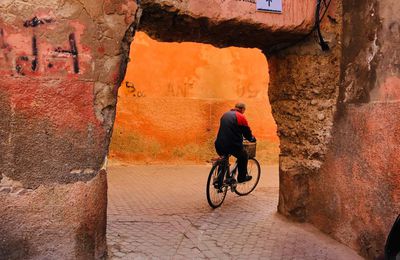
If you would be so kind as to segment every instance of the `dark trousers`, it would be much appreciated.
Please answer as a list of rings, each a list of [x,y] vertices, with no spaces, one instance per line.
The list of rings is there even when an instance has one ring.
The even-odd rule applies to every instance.
[[[245,151],[243,147],[240,149],[235,149],[229,150],[222,149],[217,146],[215,147],[218,154],[219,155],[221,156],[229,154],[235,156],[233,157],[237,158],[238,168],[238,180],[243,180],[247,174],[248,155],[246,151]]]

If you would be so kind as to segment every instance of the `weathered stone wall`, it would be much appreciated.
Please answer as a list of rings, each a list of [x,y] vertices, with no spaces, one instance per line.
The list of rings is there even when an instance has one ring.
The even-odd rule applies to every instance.
[[[269,46],[274,46],[283,42],[297,38],[309,32],[314,23],[315,1],[311,0],[298,1],[292,0],[282,1],[283,14],[274,14],[256,11],[256,0],[142,0],[141,5],[143,9],[139,29],[145,32],[154,38],[164,41],[172,41],[176,42],[187,41],[209,43],[221,47],[232,46],[265,48]]]
[[[340,73],[340,63],[341,47],[340,43],[341,31],[341,4],[334,0],[328,13],[331,19],[325,18],[322,27],[324,36],[330,47],[330,51],[324,53],[312,37],[303,42],[299,42],[296,46],[282,51],[277,54],[269,55],[270,80],[269,95],[272,108],[272,112],[277,123],[280,140],[280,196],[278,210],[283,214],[301,221],[307,220],[308,201],[310,194],[309,179],[317,173],[324,161],[328,145],[331,139],[331,134],[339,91]]]
[[[398,213],[400,203],[399,190],[400,177],[399,172],[399,121],[397,116],[399,109],[399,46],[400,35],[397,10],[400,8],[400,4],[394,1],[372,1],[343,1],[343,12],[341,5],[332,6],[329,15],[323,25],[323,34],[330,41],[331,51],[324,54],[309,42],[282,52],[269,58],[271,80],[270,97],[281,140],[280,173],[281,186],[280,191],[279,211],[285,215],[299,220],[311,222],[322,230],[371,259],[382,254],[385,240],[391,225]]]
[[[110,6],[104,15],[102,8],[86,3],[56,1],[31,3],[11,1],[1,4],[0,27],[0,69],[1,77],[0,88],[3,107],[2,129],[6,129],[1,145],[2,150],[6,151],[1,166],[2,174],[14,180],[21,181],[25,187],[36,188],[41,184],[60,183],[71,183],[81,180],[90,180],[100,168],[107,152],[108,139],[113,119],[113,109],[116,103],[115,90],[119,77],[119,64],[125,54],[121,53],[121,42],[132,19],[125,16],[135,11],[135,6],[107,2]],[[121,14],[111,8],[121,8]],[[85,173],[77,173],[81,168]]]
[[[16,1],[0,1],[0,152],[0,259],[56,258],[63,259],[81,259],[100,258],[106,254],[105,234],[107,195],[105,171],[100,171],[107,152],[116,101],[116,88],[119,84],[121,62],[128,53],[123,53],[122,42],[136,12],[136,4],[131,1],[93,1],[64,1],[58,0]]]
[[[400,2],[391,0],[375,1],[359,1],[347,0],[343,2],[344,16],[340,95],[331,146],[319,174],[310,179],[310,191],[309,220],[340,241],[354,248],[367,258],[372,259],[383,253],[384,244],[391,226],[399,213],[400,197],[400,156],[400,123],[398,115],[400,111],[400,69],[399,65],[400,55],[400,29],[399,18]]]
[[[1,232],[0,239],[0,259],[99,259],[104,258],[106,251],[106,217],[107,191],[106,173],[103,171],[90,181],[85,183],[81,182],[65,185],[43,185],[36,189],[25,189],[21,183],[12,182],[4,176],[0,187],[0,228]]]
[[[129,52],[129,46],[141,11],[134,0],[30,0],[26,1],[4,0],[0,2],[0,160],[0,259],[38,258],[82,259],[99,258],[105,256],[106,194],[106,177],[102,168],[108,148],[115,111],[117,89],[124,74]],[[302,9],[296,1],[285,1],[286,15],[280,16],[272,14],[254,14],[255,2],[229,1],[201,1],[210,8],[200,10],[196,1],[143,1],[143,30],[158,32],[165,37],[165,30],[176,35],[172,40],[184,40],[183,35],[187,35],[186,40],[201,40],[218,45],[246,45],[252,47],[263,45],[271,46],[274,42],[267,39],[291,39],[305,33],[311,25],[313,8],[311,0]],[[169,22],[165,24],[156,23],[160,17]],[[277,25],[274,21],[277,17],[283,17]],[[254,16],[263,17],[262,19],[248,19]],[[221,4],[225,9],[214,9]],[[265,37],[272,32],[274,37]],[[253,12],[243,16],[243,12]]]
[[[102,166],[107,152],[115,110],[117,88],[123,76],[135,27],[134,19],[142,12],[140,29],[163,41],[197,41],[222,46],[260,47],[269,55],[272,47],[300,37],[308,32],[313,25],[314,1],[284,1],[284,15],[256,13],[254,1],[195,1],[142,1],[142,9],[138,9],[135,1],[99,0],[46,0],[26,1],[2,0],[0,6],[0,259],[39,258],[86,259],[103,257],[105,253],[106,179]],[[321,53],[313,39],[270,58],[271,91],[270,96],[281,139],[281,186],[279,212],[299,220],[309,221],[371,258],[381,252],[385,236],[399,208],[399,124],[397,114],[399,110],[399,26],[396,12],[400,4],[394,0],[366,1],[344,0],[343,13],[340,1],[332,1],[331,11],[323,24],[324,35],[329,41],[331,52]]]

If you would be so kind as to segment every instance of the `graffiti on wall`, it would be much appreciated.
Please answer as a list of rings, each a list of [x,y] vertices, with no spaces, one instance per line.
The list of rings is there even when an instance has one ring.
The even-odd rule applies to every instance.
[[[49,18],[40,19],[36,16],[30,20],[25,21],[23,25],[23,26],[27,28],[30,27],[35,28],[33,27],[38,27],[40,25],[47,24],[53,22],[53,19]]]
[[[236,87],[236,93],[238,97],[243,98],[255,98],[260,96],[261,92],[261,90],[256,88],[251,85],[238,84]]]
[[[67,54],[71,56],[73,64],[74,73],[78,74],[79,72],[79,64],[78,55],[79,57],[78,50],[76,45],[75,34],[73,33],[72,32],[69,36],[69,44],[70,49],[66,50],[65,50],[60,47],[56,48],[54,52]]]
[[[129,93],[134,97],[145,97],[145,95],[143,91],[138,91],[135,86],[133,82],[127,81],[126,80],[125,85]]]
[[[186,97],[190,96],[191,93],[190,93],[193,88],[195,84],[195,80],[191,78],[185,78],[182,84],[178,84],[174,82],[169,82],[167,88],[167,96],[178,97]]]
[[[13,76],[16,74],[21,76],[34,75],[39,75],[40,72],[56,73],[54,72],[77,74],[81,73],[79,53],[75,32],[68,33],[65,39],[69,43],[65,46],[53,46],[42,37],[38,37],[35,28],[53,23],[55,19],[47,18],[40,19],[35,17],[22,23],[23,28],[27,29],[31,28],[32,32],[30,39],[26,39],[26,33],[17,33],[7,32],[4,28],[0,28],[0,71],[2,75],[6,74]],[[19,41],[15,41],[18,37]],[[41,49],[43,53],[39,53]],[[29,47],[25,45],[30,45]]]

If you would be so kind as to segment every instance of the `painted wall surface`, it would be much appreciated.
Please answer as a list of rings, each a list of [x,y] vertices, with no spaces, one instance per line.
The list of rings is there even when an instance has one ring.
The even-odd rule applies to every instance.
[[[399,117],[400,107],[400,69],[399,65],[400,55],[400,29],[399,18],[400,2],[391,0],[377,1],[371,0],[362,2],[351,0],[344,1],[343,61],[341,67],[342,78],[338,111],[334,127],[332,144],[319,174],[310,179],[310,203],[309,212],[310,220],[323,230],[342,242],[354,248],[370,260],[382,255],[387,236],[392,225],[400,212],[400,121]]]
[[[219,125],[220,116],[233,107],[239,99],[247,104],[246,116],[254,134],[258,139],[258,158],[270,163],[277,163],[278,142],[275,123],[273,119],[267,96],[268,76],[268,65],[265,56],[258,49],[230,48],[219,49],[209,45],[190,43],[162,43],[151,39],[144,33],[138,32],[131,47],[131,62],[128,67],[126,76],[118,93],[118,101],[117,112],[110,152],[110,159],[138,163],[182,162],[193,163],[203,163],[216,155],[213,144]]]
[[[137,7],[134,2],[106,0],[101,6],[93,1],[60,1],[56,0],[18,1],[0,1],[0,259],[89,259],[105,257],[106,251],[105,227],[106,223],[107,188],[106,172],[101,169],[108,150],[108,142],[113,121],[113,108],[116,102],[114,89],[118,86],[119,68],[124,56],[120,51],[122,40],[131,23]]]
[[[166,41],[195,41],[222,46],[258,47],[267,53],[277,44],[284,44],[305,35],[313,26],[314,1],[306,1],[306,10],[300,8],[284,9],[285,15],[262,14],[262,19],[254,18],[254,1],[219,0],[211,1],[142,1],[141,10],[133,0],[30,0],[24,1],[2,0],[0,7],[0,210],[0,258],[5,259],[82,259],[103,258],[106,252],[105,227],[107,183],[105,171],[101,169],[107,152],[120,77],[125,72],[126,58],[139,16],[142,11],[140,28],[156,38]],[[371,258],[381,253],[385,237],[399,209],[399,119],[399,29],[398,18],[399,2],[392,0],[344,1],[342,13],[341,1],[332,1],[334,11],[324,23],[322,28],[334,52],[321,53],[313,40],[307,41],[300,47],[288,50],[272,58],[271,68],[283,68],[272,80],[274,87],[270,95],[274,98],[279,132],[283,146],[280,163],[281,183],[280,212],[289,216],[308,221]],[[207,100],[211,96],[198,90],[181,89],[172,83],[169,93],[189,96],[201,92]],[[192,115],[205,116],[213,106],[199,101]],[[287,0],[285,6],[299,6],[305,2]],[[187,115],[184,106],[171,113]],[[139,85],[145,96],[154,93]],[[153,113],[159,112],[152,105],[144,105]],[[258,95],[241,97],[245,101]],[[280,77],[286,84],[280,89]],[[199,72],[205,82],[210,79]],[[312,81],[317,73],[318,83]]]
[[[241,19],[253,16],[253,3],[240,3],[233,0],[223,2],[228,11],[213,8],[220,2],[215,0],[209,11],[214,13],[208,18],[192,11],[200,8],[187,1],[172,1],[160,9],[154,8],[158,1],[148,1],[138,8],[135,0],[26,0],[22,1],[2,0],[0,4],[0,207],[0,259],[102,259],[106,253],[106,241],[105,237],[107,192],[106,172],[102,169],[108,149],[114,117],[117,90],[124,76],[131,41],[142,13],[143,21],[158,26],[155,17],[166,17],[169,23],[161,24],[159,30],[168,28],[169,33],[193,36],[213,44],[222,43],[250,47],[273,44],[263,38],[241,37],[237,32],[256,33],[263,36],[273,33],[287,39],[295,38],[305,34],[312,25],[310,14],[304,19],[295,19],[303,15],[286,16],[281,26],[270,26],[264,23],[272,23],[277,16],[264,13],[265,20]],[[198,26],[184,21],[205,21],[211,26]],[[233,6],[242,7],[248,5],[247,12],[240,8],[229,9]],[[215,28],[213,36],[208,33],[211,27]],[[210,13],[203,8],[201,12],[206,16]],[[159,15],[152,15],[155,10]]]
[[[400,130],[399,111],[400,70],[398,65],[399,53],[400,27],[398,21],[400,5],[397,1],[363,1],[347,0],[342,3],[334,0],[328,13],[330,18],[325,20],[322,25],[323,34],[331,49],[324,53],[314,44],[307,42],[292,48],[270,58],[271,81],[269,94],[278,128],[281,146],[280,163],[280,199],[278,208],[281,213],[295,219],[310,222],[339,241],[355,249],[368,259],[375,259],[383,254],[384,246],[390,228],[400,211],[400,181],[399,138]]]

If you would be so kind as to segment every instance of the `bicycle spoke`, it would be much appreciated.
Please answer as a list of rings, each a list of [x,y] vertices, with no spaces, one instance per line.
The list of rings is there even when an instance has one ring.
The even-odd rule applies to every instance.
[[[208,179],[207,184],[207,198],[208,202],[211,207],[216,208],[220,206],[224,200],[226,195],[227,187],[223,185],[222,185],[224,180],[223,179],[224,176],[218,174],[224,174],[223,172],[221,173],[218,165],[214,165],[216,166],[213,166]],[[219,177],[223,177],[220,180]]]
[[[257,160],[253,158],[250,158],[248,162],[248,175],[253,177],[252,178],[251,180],[243,183],[239,183],[236,188],[235,193],[242,196],[250,193],[254,190],[258,183],[260,176],[261,171],[260,166]]]

